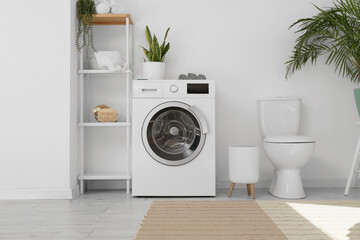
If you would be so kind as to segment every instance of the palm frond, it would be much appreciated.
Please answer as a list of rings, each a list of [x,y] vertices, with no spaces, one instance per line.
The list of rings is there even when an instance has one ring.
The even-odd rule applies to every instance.
[[[331,8],[322,9],[314,5],[318,9],[319,13],[313,17],[300,19],[291,25],[289,29],[297,26],[300,28],[294,32],[300,34],[295,43],[292,56],[290,56],[290,60],[286,62],[286,77],[287,79],[296,71],[301,69],[309,61],[314,65],[317,59],[320,55],[327,54],[326,64],[335,64],[335,71],[344,76],[349,77],[351,81],[360,83],[360,0],[337,0]]]

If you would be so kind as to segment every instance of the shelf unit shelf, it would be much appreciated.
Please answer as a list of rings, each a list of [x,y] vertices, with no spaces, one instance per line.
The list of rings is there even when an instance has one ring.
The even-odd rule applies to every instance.
[[[129,24],[133,25],[133,21],[130,14],[97,14],[93,15],[93,25],[126,25],[126,19],[129,19]]]
[[[82,69],[77,72],[80,74],[119,74],[128,75],[132,75],[132,74],[131,70],[130,72],[123,72],[115,70],[116,71],[106,70],[102,70],[86,69]]]
[[[80,69],[78,70],[79,82],[79,116],[80,116],[78,124],[79,130],[79,174],[78,179],[80,183],[80,193],[83,194],[85,189],[85,185],[87,181],[96,180],[126,180],[126,192],[130,193],[131,170],[130,172],[131,160],[130,149],[131,120],[130,116],[131,112],[131,79],[133,75],[132,71],[127,72],[106,70],[100,70],[84,69],[84,50],[82,49],[80,53]],[[85,101],[84,99],[86,95],[84,92],[85,80],[89,80],[91,74],[112,74],[116,77],[124,77],[126,80],[126,120],[123,122],[108,122],[104,123],[96,122],[90,122],[84,121],[84,108]],[[121,169],[117,170],[113,169],[109,171],[116,171],[116,173],[113,172],[107,173],[102,172],[98,173],[87,170],[87,162],[85,158],[85,132],[88,127],[126,127],[126,170],[124,171]],[[133,21],[130,14],[95,14],[93,20],[93,25],[124,25],[126,31],[125,44],[126,54],[125,63],[131,70],[132,68],[130,50],[132,46],[131,41],[132,29]]]
[[[86,122],[82,123],[79,123],[79,127],[131,127],[131,122],[106,122],[102,123],[96,122]]]
[[[94,172],[96,173],[83,173],[85,174],[78,176],[79,180],[130,180],[131,178],[131,176],[126,174],[125,171],[123,174],[122,172],[116,173]]]

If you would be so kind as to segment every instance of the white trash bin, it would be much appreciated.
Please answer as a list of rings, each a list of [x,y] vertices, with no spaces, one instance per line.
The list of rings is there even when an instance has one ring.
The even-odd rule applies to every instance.
[[[247,188],[248,195],[252,194],[253,199],[255,199],[255,192],[253,184],[259,182],[259,147],[255,146],[230,146],[228,150],[229,168],[229,179],[231,183],[229,193],[229,197],[231,197],[235,184],[236,183],[246,184]]]

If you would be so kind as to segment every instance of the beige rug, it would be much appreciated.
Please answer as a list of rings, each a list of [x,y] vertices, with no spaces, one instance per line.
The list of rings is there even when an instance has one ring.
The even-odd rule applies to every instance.
[[[331,239],[342,240],[360,240],[360,201],[155,201],[149,209],[136,235],[136,240],[223,240],[249,240],[281,240],[285,239],[296,240],[327,240]]]

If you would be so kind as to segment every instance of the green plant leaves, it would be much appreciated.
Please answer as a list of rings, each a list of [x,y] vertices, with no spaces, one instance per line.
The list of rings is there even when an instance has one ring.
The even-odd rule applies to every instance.
[[[146,26],[145,31],[145,33],[146,39],[149,45],[149,50],[148,50],[142,46],[139,46],[142,48],[145,55],[149,62],[163,62],[164,60],[165,54],[169,51],[170,47],[169,43],[166,44],[166,41],[170,28],[167,29],[162,45],[160,46],[157,38],[155,34],[152,38],[152,36],[150,30],[148,26]]]
[[[164,52],[166,41],[168,34],[168,33],[170,29],[170,26],[167,30],[165,35],[164,38],[162,45],[160,47],[161,52]]]
[[[320,55],[329,54],[325,64],[335,64],[335,71],[344,76],[349,77],[351,81],[360,83],[360,0],[339,0],[334,2],[332,7],[324,9],[314,6],[318,9],[319,13],[313,17],[309,18],[299,19],[289,27],[300,26],[297,31],[300,35],[296,40],[292,55],[286,65],[286,78],[289,78],[291,74],[300,69],[304,66],[306,62],[311,61],[312,64],[316,63],[316,60]]]
[[[153,45],[152,44],[152,38],[151,33],[147,25],[145,31],[145,32],[147,43],[148,41],[149,46]]]
[[[87,54],[88,56],[89,48],[96,52],[96,49],[94,48],[93,41],[93,30],[92,26],[93,16],[96,13],[95,4],[94,0],[78,0],[76,4],[77,8],[78,26],[78,28],[76,40],[76,45],[79,52],[82,48],[86,48]]]
[[[145,55],[150,62],[150,60],[151,57],[148,50],[142,46],[139,46],[142,48]]]
[[[152,61],[155,62],[159,62],[161,61],[160,56],[161,56],[159,44],[157,38],[155,34],[152,42],[152,47],[151,47],[153,51],[153,56]]]
[[[170,48],[170,43],[167,43],[167,44],[161,54],[161,60],[163,63],[164,58],[166,54]]]
[[[169,27],[166,32],[165,36],[164,37],[163,43],[165,43],[166,39],[167,39],[168,33],[170,29],[170,27]]]

